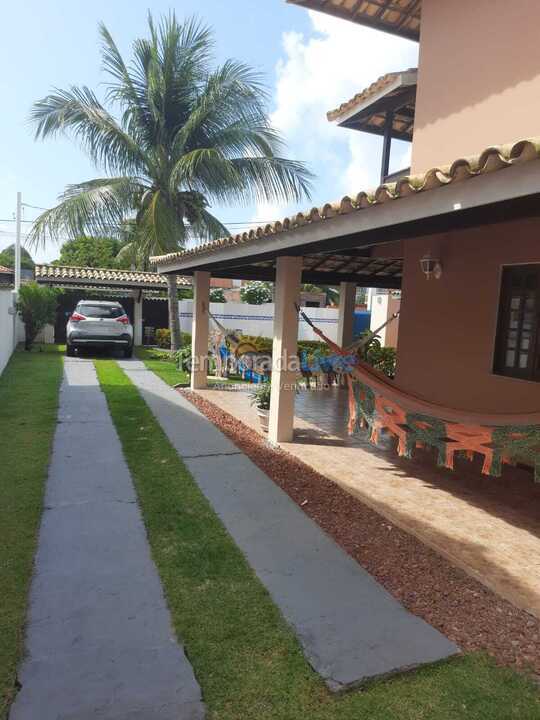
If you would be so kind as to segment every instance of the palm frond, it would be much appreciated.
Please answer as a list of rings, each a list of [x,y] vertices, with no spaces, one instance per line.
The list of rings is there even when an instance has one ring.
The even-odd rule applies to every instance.
[[[68,186],[61,197],[58,205],[42,213],[35,221],[29,234],[28,243],[32,246],[44,245],[50,239],[56,241],[65,236],[74,237],[78,235],[105,236],[105,237],[120,236],[122,224],[136,206],[138,197],[144,192],[144,184],[131,178],[120,177],[113,178],[96,179],[75,185]]]
[[[151,190],[146,193],[144,202],[137,216],[137,225],[136,238],[142,253],[146,257],[177,251],[183,247],[186,237],[186,231],[182,213],[178,213],[171,204],[166,194],[159,190]]]
[[[126,174],[134,171],[139,173],[148,171],[148,160],[139,144],[123,130],[98,100],[94,93],[87,87],[73,87],[69,90],[57,90],[34,105],[31,114],[31,121],[36,124],[36,139],[44,139],[62,133],[71,133],[87,151],[94,163],[109,172]]]
[[[203,208],[198,211],[199,217],[188,225],[187,230],[189,238],[195,240],[208,241],[230,236],[230,232],[228,228],[212,214],[207,210]]]
[[[266,94],[260,75],[244,64],[229,59],[220,68],[210,73],[193,106],[190,114],[173,139],[173,156],[178,156],[181,152],[209,145],[212,134],[243,119],[248,124],[267,125],[265,108]]]

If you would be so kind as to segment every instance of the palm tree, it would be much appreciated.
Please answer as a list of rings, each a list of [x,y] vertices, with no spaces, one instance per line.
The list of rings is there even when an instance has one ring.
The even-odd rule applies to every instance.
[[[82,86],[56,91],[34,104],[31,115],[38,140],[66,133],[78,141],[105,176],[66,187],[57,205],[41,214],[31,229],[31,241],[38,243],[68,235],[126,236],[127,227],[132,244],[129,251],[144,266],[150,256],[181,250],[189,239],[212,239],[230,234],[227,229],[209,210],[211,204],[250,204],[256,202],[290,202],[309,196],[311,174],[302,163],[283,158],[281,137],[270,125],[266,111],[267,97],[259,74],[240,62],[229,60],[217,68],[212,67],[213,36],[210,30],[193,19],[180,24],[172,13],[156,25],[148,15],[149,37],[134,41],[132,60],[126,64],[106,26],[99,26],[103,67],[108,76],[105,99],[111,110],[106,109],[91,89]],[[172,350],[180,346],[176,277],[167,275]]]

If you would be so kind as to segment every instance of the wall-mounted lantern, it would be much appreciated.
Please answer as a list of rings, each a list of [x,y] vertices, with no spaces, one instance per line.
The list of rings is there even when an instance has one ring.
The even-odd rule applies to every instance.
[[[423,272],[427,279],[433,277],[438,280],[442,275],[442,265],[439,259],[432,257],[429,252],[420,259],[420,265]]]

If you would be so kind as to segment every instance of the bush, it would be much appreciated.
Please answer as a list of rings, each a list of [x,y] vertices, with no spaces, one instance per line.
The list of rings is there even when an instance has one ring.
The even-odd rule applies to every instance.
[[[270,408],[271,382],[264,382],[257,385],[256,389],[250,393],[251,404],[262,410],[269,410]]]
[[[223,289],[220,288],[210,289],[209,298],[210,302],[217,303],[225,303],[226,300]]]
[[[330,349],[324,342],[318,341],[298,341],[298,352],[299,354],[303,352],[309,355],[316,353],[320,356],[323,355],[325,356],[331,353]],[[250,343],[255,347],[258,352],[268,353],[272,353],[272,346],[273,342],[271,338],[259,336],[241,335],[239,339],[240,343]]]
[[[272,302],[272,286],[270,282],[255,281],[245,283],[247,284],[241,288],[240,293],[241,301],[249,304],[258,305]]]
[[[331,354],[331,350],[327,344],[321,341],[298,341],[298,354],[304,352],[310,355],[316,354],[320,356],[326,356]]]
[[[169,349],[171,344],[170,337],[171,336],[170,329],[166,328],[160,328],[155,330],[155,335],[156,343],[160,348]],[[187,346],[191,346],[191,333],[181,332],[181,341],[182,347]]]
[[[258,352],[271,353],[272,349],[272,339],[260,336],[240,335],[239,340],[239,344],[248,343],[253,345]]]
[[[58,301],[58,292],[56,289],[38,285],[35,281],[21,286],[18,295],[17,306],[17,310],[25,325],[25,349],[30,350],[35,339],[39,333],[47,324],[55,322],[55,318]]]
[[[369,341],[359,352],[361,358],[375,369],[381,372],[392,379],[395,377],[397,354],[395,348],[389,347],[383,347],[378,337],[374,336]],[[364,336],[370,331],[365,331]]]
[[[161,348],[170,348],[170,338],[171,334],[170,329],[166,328],[160,328],[155,330],[155,336],[156,344]]]

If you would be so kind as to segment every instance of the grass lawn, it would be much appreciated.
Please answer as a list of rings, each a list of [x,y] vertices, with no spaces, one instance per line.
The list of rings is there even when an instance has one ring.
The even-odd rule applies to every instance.
[[[498,667],[481,655],[463,657],[371,685],[364,690],[333,697],[306,662],[295,637],[191,477],[135,387],[114,361],[96,361],[97,371],[135,483],[154,558],[162,580],[175,627],[182,640],[201,686],[209,720],[470,720],[539,720],[540,700],[537,689],[525,677]]]
[[[23,634],[28,592],[42,507],[42,501],[52,440],[56,424],[59,388],[62,375],[62,349],[54,346],[44,346],[41,353],[38,348],[32,352],[16,351],[0,378],[0,645],[0,718],[6,717],[8,706],[15,693],[15,673],[22,654]]]
[[[135,353],[136,357],[144,362],[147,368],[152,371],[171,386],[179,384],[188,384],[190,380],[190,373],[178,369],[175,361],[166,359],[156,359],[152,350],[140,347],[135,347]],[[238,376],[225,379],[221,378],[209,378],[209,385],[217,385],[215,384],[227,385],[247,382]]]

